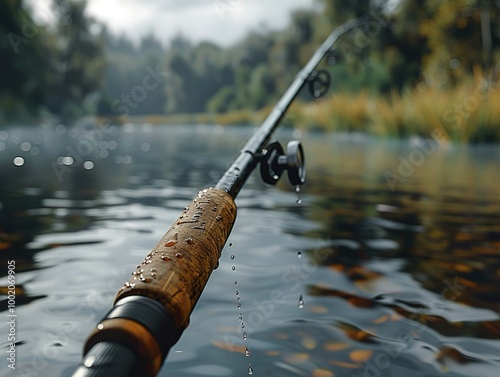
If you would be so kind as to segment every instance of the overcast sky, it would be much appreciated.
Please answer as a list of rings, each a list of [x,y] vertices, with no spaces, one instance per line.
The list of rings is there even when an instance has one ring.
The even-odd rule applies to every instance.
[[[222,45],[228,45],[240,40],[250,29],[261,29],[264,25],[270,29],[278,29],[283,27],[288,23],[291,10],[302,8],[310,8],[315,4],[315,0],[263,0],[115,0],[88,0],[88,13],[97,19],[107,24],[112,31],[125,34],[136,41],[143,35],[152,32],[164,43],[168,41],[175,35],[180,33],[193,41],[210,40]],[[39,18],[50,19],[50,0],[29,0],[28,3],[32,4],[37,10]]]

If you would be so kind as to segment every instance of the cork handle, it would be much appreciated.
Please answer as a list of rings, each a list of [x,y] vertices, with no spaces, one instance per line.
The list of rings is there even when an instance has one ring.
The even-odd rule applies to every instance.
[[[176,327],[184,330],[188,325],[190,315],[212,271],[217,267],[221,251],[229,235],[236,218],[236,206],[231,196],[224,191],[210,188],[199,192],[197,196],[179,217],[158,243],[132,274],[131,278],[125,283],[116,296],[115,302],[132,295],[141,295],[159,301],[172,316]]]

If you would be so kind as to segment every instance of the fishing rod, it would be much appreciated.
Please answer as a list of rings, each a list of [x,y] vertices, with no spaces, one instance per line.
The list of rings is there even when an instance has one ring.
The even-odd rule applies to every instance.
[[[214,188],[205,189],[199,192],[153,249],[136,268],[117,294],[113,307],[101,322],[97,324],[85,343],[82,361],[71,377],[141,376],[146,377],[156,376],[171,347],[176,343],[189,323],[189,317],[213,270],[217,268],[222,251],[236,219],[236,206],[234,200],[252,171],[260,164],[261,177],[266,183],[275,184],[286,169],[291,184],[298,187],[305,182],[305,162],[303,148],[298,141],[289,141],[286,154],[278,141],[269,144],[272,134],[292,102],[307,82],[314,97],[321,97],[328,89],[332,78],[326,70],[316,71],[317,66],[341,36],[363,24],[363,20],[357,19],[348,22],[335,29],[313,55],[305,66],[297,75],[290,86],[270,113],[243,148],[233,163]]]

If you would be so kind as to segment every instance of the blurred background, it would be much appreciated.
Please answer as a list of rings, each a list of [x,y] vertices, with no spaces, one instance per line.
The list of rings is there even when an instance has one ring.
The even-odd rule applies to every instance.
[[[453,140],[491,141],[498,138],[496,103],[500,30],[498,26],[499,4],[494,0],[427,1],[418,3],[407,1],[281,1],[272,4],[239,0],[199,1],[183,4],[155,1],[9,1],[2,2],[1,19],[2,34],[0,67],[5,74],[0,87],[1,121],[20,118],[35,120],[43,113],[61,116],[66,120],[89,115],[125,117],[130,115],[152,123],[174,123],[180,120],[198,120],[219,123],[247,123],[261,120],[314,50],[335,27],[354,17],[371,17],[371,22],[346,36],[332,54],[328,68],[335,78],[332,95],[312,104],[309,96],[302,96],[295,108],[302,127],[355,130],[378,134],[402,136],[413,134],[429,135],[438,125]],[[147,76],[147,67],[158,69],[169,78],[157,83],[154,90],[131,92]],[[457,104],[450,107],[449,100]]]

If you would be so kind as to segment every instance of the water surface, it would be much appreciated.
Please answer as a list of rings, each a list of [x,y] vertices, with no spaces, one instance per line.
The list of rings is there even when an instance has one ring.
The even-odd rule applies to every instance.
[[[247,376],[250,362],[255,376],[496,376],[500,363],[500,323],[499,319],[500,249],[500,150],[495,146],[453,146],[414,139],[402,142],[372,139],[360,135],[314,134],[299,135],[305,146],[309,179],[301,192],[302,204],[298,205],[295,190],[283,178],[277,187],[266,187],[254,173],[238,198],[238,218],[221,259],[191,317],[191,324],[171,352],[159,376]],[[129,125],[101,130],[89,124],[76,127],[12,128],[0,132],[0,210],[1,294],[7,293],[7,260],[16,260],[16,372],[9,371],[5,358],[0,359],[0,376],[69,376],[80,360],[84,339],[110,308],[117,290],[201,188],[214,186],[254,129],[202,125],[168,126]],[[7,311],[2,312],[0,346],[7,351]],[[294,136],[291,131],[281,131],[277,136],[284,144]],[[2,311],[8,302],[4,294]]]

